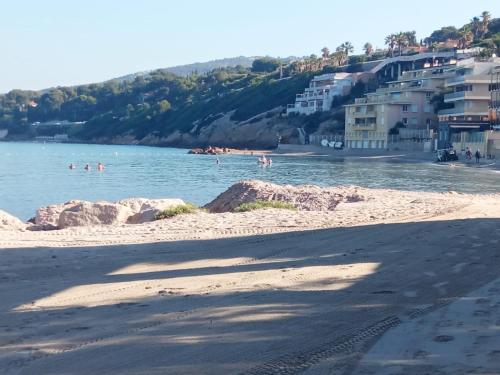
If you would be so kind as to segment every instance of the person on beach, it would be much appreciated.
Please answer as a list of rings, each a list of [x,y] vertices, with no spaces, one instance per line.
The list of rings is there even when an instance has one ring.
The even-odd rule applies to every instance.
[[[476,164],[479,164],[480,162],[481,154],[479,148],[475,153]]]
[[[471,160],[472,158],[472,153],[470,148],[468,146],[466,149],[466,160]]]
[[[89,164],[86,164],[84,168],[84,170],[89,171],[91,170],[91,168]]]
[[[103,164],[99,162],[97,166],[97,170],[101,172],[104,171],[104,166]]]

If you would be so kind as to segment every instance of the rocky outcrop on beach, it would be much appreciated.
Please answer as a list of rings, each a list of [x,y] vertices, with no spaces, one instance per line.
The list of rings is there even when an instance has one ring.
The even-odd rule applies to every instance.
[[[354,186],[350,186],[326,188],[312,185],[293,186],[289,185],[279,185],[267,182],[255,180],[249,180],[236,183],[223,193],[219,195],[216,199],[205,206],[210,212],[218,213],[223,212],[230,212],[242,204],[258,201],[279,201],[289,203],[296,207],[297,209],[307,211],[333,211],[340,202],[356,202],[365,200],[365,197],[358,192],[359,188]]]
[[[0,230],[21,230],[26,228],[26,224],[17,218],[4,211],[0,210]]]
[[[228,153],[229,150],[226,148],[215,147],[209,146],[210,147],[202,148],[196,148],[192,149],[188,152],[189,154],[208,155],[216,155]]]
[[[120,204],[105,202],[99,202],[93,203],[87,202],[83,202],[61,212],[58,223],[58,228],[62,229],[72,227],[99,225],[112,225],[126,222],[128,218],[135,213],[129,208]]]
[[[78,204],[82,203],[85,201],[74,200],[61,204],[57,204],[39,208],[36,213],[34,221],[35,225],[30,228],[32,230],[53,230],[58,229],[59,225],[59,218],[61,213],[66,210],[72,208]]]
[[[116,202],[119,204],[130,208],[136,212],[126,220],[128,224],[140,224],[153,221],[159,213],[169,208],[186,204],[182,199],[155,199],[133,198],[123,200]]]
[[[103,201],[97,202],[93,202],[74,200],[61,204],[51,205],[38,209],[34,221],[34,225],[28,226],[31,231],[42,231],[84,226],[103,225],[130,224],[139,224],[154,221],[157,215],[162,211],[172,207],[185,204],[182,199],[158,199],[136,198],[130,198],[121,200],[117,202],[109,202]]]

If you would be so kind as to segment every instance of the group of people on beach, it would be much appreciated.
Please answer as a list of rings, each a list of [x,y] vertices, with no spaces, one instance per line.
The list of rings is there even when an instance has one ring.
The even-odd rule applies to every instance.
[[[104,166],[100,161],[97,165],[97,171],[102,172],[104,171]],[[89,171],[92,169],[90,165],[90,164],[87,163],[84,168],[85,171]],[[72,170],[76,169],[76,165],[70,162],[69,169]]]
[[[466,147],[465,154],[466,160],[472,160],[472,150],[468,147]],[[481,153],[479,149],[477,149],[477,150],[474,154],[476,164],[478,164],[480,163]]]

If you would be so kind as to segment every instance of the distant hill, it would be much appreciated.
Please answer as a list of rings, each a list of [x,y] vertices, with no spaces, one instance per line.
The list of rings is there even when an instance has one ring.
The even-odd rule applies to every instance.
[[[174,66],[161,69],[162,70],[183,77],[185,77],[195,72],[199,74],[205,74],[217,69],[230,68],[240,66],[246,68],[250,68],[254,60],[258,59],[260,57],[252,57],[240,56],[238,57],[226,58],[213,60],[206,62],[199,62],[183,65]],[[143,72],[139,72],[112,79],[119,81],[131,81],[140,76],[144,76],[149,74],[154,71],[145,71]],[[291,56],[290,57],[282,58],[281,59],[285,64],[301,58]]]
[[[206,62],[200,62],[164,68],[162,70],[172,73],[176,75],[185,77],[195,72],[200,74],[204,74],[216,69],[240,66],[247,68],[251,67],[252,64],[256,57],[252,57],[238,56],[240,57],[226,58],[213,60]],[[147,75],[153,71],[145,71],[130,74],[113,79],[119,81],[132,81],[137,77]]]

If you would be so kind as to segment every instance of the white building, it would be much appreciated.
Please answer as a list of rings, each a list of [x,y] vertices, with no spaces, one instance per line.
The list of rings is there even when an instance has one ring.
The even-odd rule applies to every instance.
[[[360,73],[332,73],[315,76],[311,81],[309,87],[305,89],[304,93],[296,95],[296,103],[287,105],[287,114],[295,113],[309,115],[321,111],[327,111],[331,109],[332,103],[336,96],[348,95],[359,77]]]

